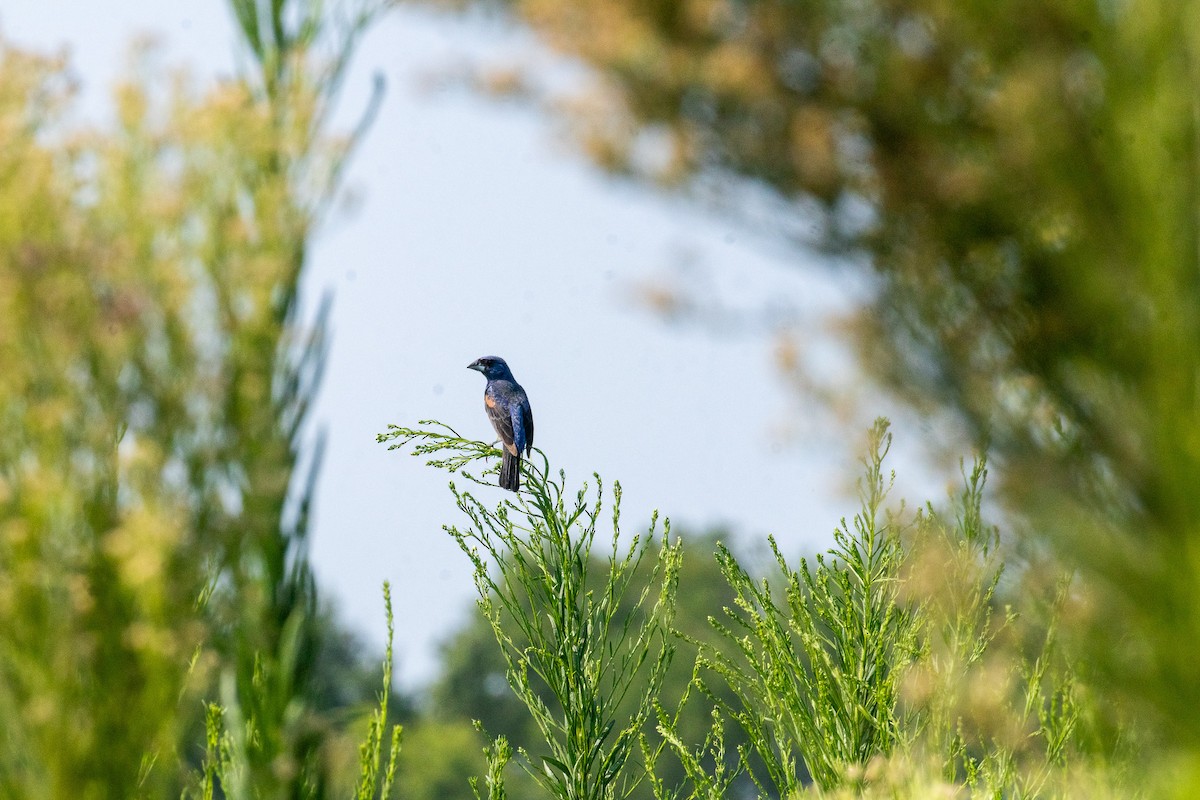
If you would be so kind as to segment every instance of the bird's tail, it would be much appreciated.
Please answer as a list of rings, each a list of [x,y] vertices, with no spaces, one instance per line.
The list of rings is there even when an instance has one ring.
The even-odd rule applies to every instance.
[[[502,466],[499,479],[499,485],[503,488],[514,492],[518,492],[520,472],[520,463],[521,459],[519,455],[513,455],[505,448],[503,452]]]

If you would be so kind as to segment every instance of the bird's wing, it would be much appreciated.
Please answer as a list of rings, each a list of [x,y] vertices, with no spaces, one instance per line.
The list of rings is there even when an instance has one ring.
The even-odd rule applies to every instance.
[[[533,448],[534,430],[534,426],[531,407],[526,397],[522,405],[523,422],[525,433],[526,453],[529,454]]]
[[[505,402],[499,401],[490,394],[485,394],[485,405],[488,416],[497,434],[506,448],[516,456],[514,444],[514,434],[511,414]]]
[[[510,412],[513,435],[513,444],[516,451],[519,454],[527,448],[527,432],[525,428],[525,403],[515,398],[510,405]]]

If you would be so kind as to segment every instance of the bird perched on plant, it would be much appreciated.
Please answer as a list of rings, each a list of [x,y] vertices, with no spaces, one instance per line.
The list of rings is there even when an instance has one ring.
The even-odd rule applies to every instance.
[[[529,455],[533,446],[534,427],[530,404],[524,389],[517,383],[504,359],[493,356],[484,356],[471,363],[467,368],[479,371],[487,378],[484,397],[487,414],[502,444],[503,455],[499,483],[500,487],[516,492],[519,486],[521,453]]]

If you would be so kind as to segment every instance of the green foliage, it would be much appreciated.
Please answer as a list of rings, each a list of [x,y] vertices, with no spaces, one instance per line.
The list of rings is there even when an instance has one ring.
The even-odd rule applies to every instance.
[[[504,779],[503,773],[512,756],[512,749],[508,742],[503,736],[498,736],[492,745],[484,749],[488,767],[487,778],[488,796],[489,800],[506,800],[508,795]],[[478,781],[473,778],[471,784],[472,790],[476,800],[481,800],[481,796],[478,791]]]
[[[681,722],[684,712],[695,705],[691,701],[691,689],[704,686],[697,675],[702,662],[697,659],[688,691],[681,697],[675,716],[668,715],[662,703],[655,703],[655,709],[658,723],[656,730],[661,738],[661,743],[654,743],[649,736],[642,735],[641,744],[647,771],[647,778],[655,800],[675,800],[690,786],[689,800],[719,800],[728,796],[733,792],[748,762],[745,751],[740,749],[741,758],[732,764],[727,756],[727,729],[718,707],[711,708],[711,725],[700,737],[685,738]],[[684,779],[673,783],[664,777],[662,755],[664,751],[672,753],[680,764]]]
[[[991,645],[1016,622],[1016,613],[1010,606],[997,616],[996,593],[1004,568],[999,556],[999,530],[982,522],[981,507],[986,470],[982,458],[971,471],[959,502],[954,524],[947,524],[941,515],[929,505],[918,513],[908,544],[911,552],[902,575],[902,596],[920,603],[924,627],[922,658],[907,678],[911,701],[925,709],[925,745],[943,759],[942,776],[947,780],[980,773],[979,765],[972,760],[960,721],[973,681],[995,679],[983,670]],[[972,753],[989,752],[972,741]]]
[[[987,471],[982,458],[965,477],[965,485],[952,510],[953,519],[929,506],[919,513],[908,531],[901,597],[917,604],[921,626],[921,653],[906,674],[904,698],[914,713],[917,750],[941,765],[941,780],[966,784],[975,794],[1031,796],[1064,792],[1070,785],[1068,774],[1083,763],[1097,770],[1108,757],[1129,758],[1128,746],[1120,753],[1102,746],[1094,722],[1100,707],[1081,675],[1081,666],[1070,662],[1059,641],[1059,630],[1072,583],[1054,564],[1027,563],[1005,591],[1000,584],[1005,569],[998,529],[984,522],[981,508]]]
[[[851,533],[845,522],[835,533],[835,547],[811,565],[804,558],[795,570],[771,541],[783,589],[754,578],[724,546],[716,557],[736,595],[735,603],[711,623],[721,636],[717,644],[704,644],[697,661],[696,686],[718,701],[712,731],[700,746],[680,739],[664,714],[659,716],[670,747],[685,764],[694,798],[722,797],[731,778],[718,757],[716,770],[700,763],[696,756],[723,748],[722,716],[735,721],[749,736],[742,761],[764,793],[787,797],[801,792],[841,797],[840,792],[916,797],[960,787],[975,796],[1037,796],[1068,791],[1075,780],[1106,763],[1085,723],[1096,711],[1074,668],[1065,662],[1055,639],[1068,583],[1060,579],[1045,610],[1034,580],[1013,590],[1013,603],[996,612],[1002,568],[997,530],[984,524],[981,509],[986,471],[981,459],[970,473],[951,522],[930,504],[910,520],[901,511],[884,513],[883,504],[891,481],[884,478],[883,461],[892,440],[882,419],[873,428],[860,491],[862,506]],[[714,688],[731,688],[735,701],[717,699]]]
[[[628,796],[642,777],[629,763],[660,692],[674,650],[669,637],[682,550],[679,542],[670,542],[668,525],[655,548],[656,517],[645,536],[635,535],[622,552],[619,527],[620,487],[614,486],[611,537],[606,548],[607,561],[599,589],[589,587],[588,575],[604,501],[599,478],[591,501],[586,484],[568,502],[565,474],[553,481],[544,454],[540,468],[524,460],[526,484],[517,501],[489,507],[451,485],[457,504],[472,523],[466,528],[446,528],[474,564],[480,606],[504,655],[508,683],[529,712],[542,738],[540,753],[520,752],[526,770],[549,795],[566,800],[586,800]],[[492,459],[499,453],[486,444],[465,440],[445,425],[422,423],[430,427],[415,430],[393,426],[378,438],[392,449],[409,445],[417,456],[438,456],[428,463],[459,473],[477,460]],[[638,568],[649,552],[651,577],[637,593],[629,613],[620,613]],[[622,713],[626,696],[638,699],[632,713]],[[497,743],[495,753],[503,757],[503,743]],[[487,485],[464,472],[466,478]]]
[[[890,481],[885,481],[881,466],[891,441],[884,421],[872,428],[866,476],[860,484],[862,511],[854,518],[854,535],[844,525],[835,532],[836,546],[827,558],[819,554],[814,568],[802,559],[798,570],[791,569],[772,538],[770,544],[784,581],[784,602],[779,604],[768,580],[756,581],[723,546],[716,553],[724,575],[737,594],[734,608],[726,609],[724,620],[713,620],[733,652],[712,648],[701,654],[705,664],[722,677],[737,694],[738,706],[725,705],[725,712],[746,730],[776,793],[783,797],[801,787],[801,762],[818,786],[832,788],[844,779],[847,767],[890,755],[902,741],[905,724],[898,705],[899,678],[915,652],[918,621],[898,602],[898,576],[903,556],[895,520],[880,518]]]
[[[430,690],[430,715],[435,722],[478,720],[490,735],[503,735],[513,748],[532,749],[540,739],[540,734],[521,701],[510,691],[505,676],[507,667],[487,619],[477,615],[444,643],[439,678]],[[671,717],[671,734],[683,742],[701,742],[712,731],[711,701],[691,689],[698,642],[710,642],[717,636],[706,620],[733,602],[733,594],[712,557],[719,533],[694,535],[674,529],[683,548],[673,625],[676,653],[664,678],[660,696],[662,705],[677,710]],[[685,765],[673,757],[658,758],[661,740],[655,731],[647,731],[643,757],[657,758],[654,778],[669,788],[685,782]],[[619,616],[637,615],[632,605],[654,577],[645,562],[635,572],[629,589],[620,603]],[[592,553],[588,574],[589,591],[600,592],[608,568],[602,554]],[[736,730],[730,733],[726,757],[731,767],[737,763],[736,747],[745,740]],[[632,715],[642,697],[631,695],[621,704],[621,715]],[[651,798],[655,789],[647,783],[638,786],[630,797]],[[551,700],[544,686],[535,680],[534,685],[547,701]],[[522,634],[509,622],[509,635],[519,641]],[[510,796],[528,796],[516,786],[510,786]],[[706,771],[712,768],[711,755],[703,761]]]
[[[387,638],[383,670],[383,686],[379,696],[378,707],[373,711],[366,738],[361,747],[359,763],[360,771],[355,793],[355,800],[389,800],[396,776],[397,760],[401,750],[402,725],[394,725],[391,730],[390,743],[387,748],[388,760],[381,779],[379,769],[383,753],[392,683],[394,622],[389,583],[384,582],[383,593],[387,625]]]
[[[1058,641],[1061,621],[1069,609],[1070,584],[1053,564],[1027,560],[1006,583],[998,529],[985,523],[982,510],[986,467],[981,458],[964,476],[965,486],[946,512],[928,504],[914,515],[884,507],[891,482],[883,466],[892,439],[883,419],[871,431],[860,489],[861,511],[835,532],[835,548],[794,568],[771,541],[781,586],[753,576],[726,546],[716,543],[716,559],[702,558],[720,571],[731,601],[705,625],[708,638],[675,629],[680,641],[699,651],[677,694],[640,643],[636,652],[652,669],[612,673],[632,677],[619,692],[635,696],[634,706],[611,703],[618,693],[594,691],[607,663],[623,670],[622,646],[654,629],[658,613],[610,625],[608,604],[632,597],[634,612],[659,588],[659,603],[684,607],[667,571],[686,552],[679,543],[658,547],[658,563],[639,575],[622,571],[648,549],[636,539],[622,556],[615,538],[602,559],[591,552],[599,506],[580,491],[573,505],[563,503],[562,482],[546,483],[547,467],[527,466],[527,495],[493,510],[455,489],[458,505],[473,523],[469,529],[447,528],[473,560],[486,627],[500,647],[490,656],[482,648],[482,627],[473,624],[449,651],[451,673],[436,696],[466,695],[457,715],[479,707],[483,717],[512,727],[485,749],[490,797],[514,794],[501,773],[513,753],[507,734],[535,740],[516,747],[531,775],[554,797],[570,796],[575,785],[557,779],[570,770],[538,769],[531,752],[540,745],[561,765],[574,754],[599,753],[603,738],[593,739],[592,751],[571,750],[571,733],[624,730],[640,749],[639,791],[660,800],[713,800],[741,793],[740,777],[748,771],[764,796],[917,797],[951,793],[985,797],[1120,795],[1134,751],[1110,748],[1096,732],[1101,708],[1087,679]],[[490,445],[462,440],[450,429],[433,424],[418,430],[395,427],[379,438],[457,471],[498,454]],[[419,798],[436,786],[452,798],[454,782],[443,777],[463,760],[456,747],[449,761],[406,764]],[[631,796],[635,781],[592,772],[585,796]],[[491,707],[507,705],[495,680],[501,672],[535,724],[514,726],[511,708],[488,717]],[[603,648],[581,633],[608,628]],[[708,720],[699,727],[684,719],[699,710]],[[556,542],[555,530],[578,532]]]
[[[254,740],[262,737],[264,733],[256,720],[242,718],[211,702],[206,708],[205,727],[205,757],[202,765],[197,789],[189,795],[204,800],[211,800],[219,787],[222,797],[258,797],[266,786],[255,781],[253,758],[245,740]],[[393,725],[389,735],[387,725],[392,692],[394,619],[389,584],[385,581],[383,589],[387,630],[382,687],[367,725],[365,736],[358,749],[357,777],[353,791],[354,800],[388,800],[392,797],[401,750],[403,727],[398,724]],[[310,783],[296,787],[300,791],[313,791]],[[381,761],[386,752],[386,765]]]

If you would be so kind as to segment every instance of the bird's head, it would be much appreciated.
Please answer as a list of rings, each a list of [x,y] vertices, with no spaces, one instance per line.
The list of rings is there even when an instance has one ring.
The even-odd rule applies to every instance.
[[[494,356],[485,356],[477,359],[468,366],[468,369],[472,369],[480,372],[489,380],[503,379],[512,379],[512,374],[506,362],[502,358]]]

